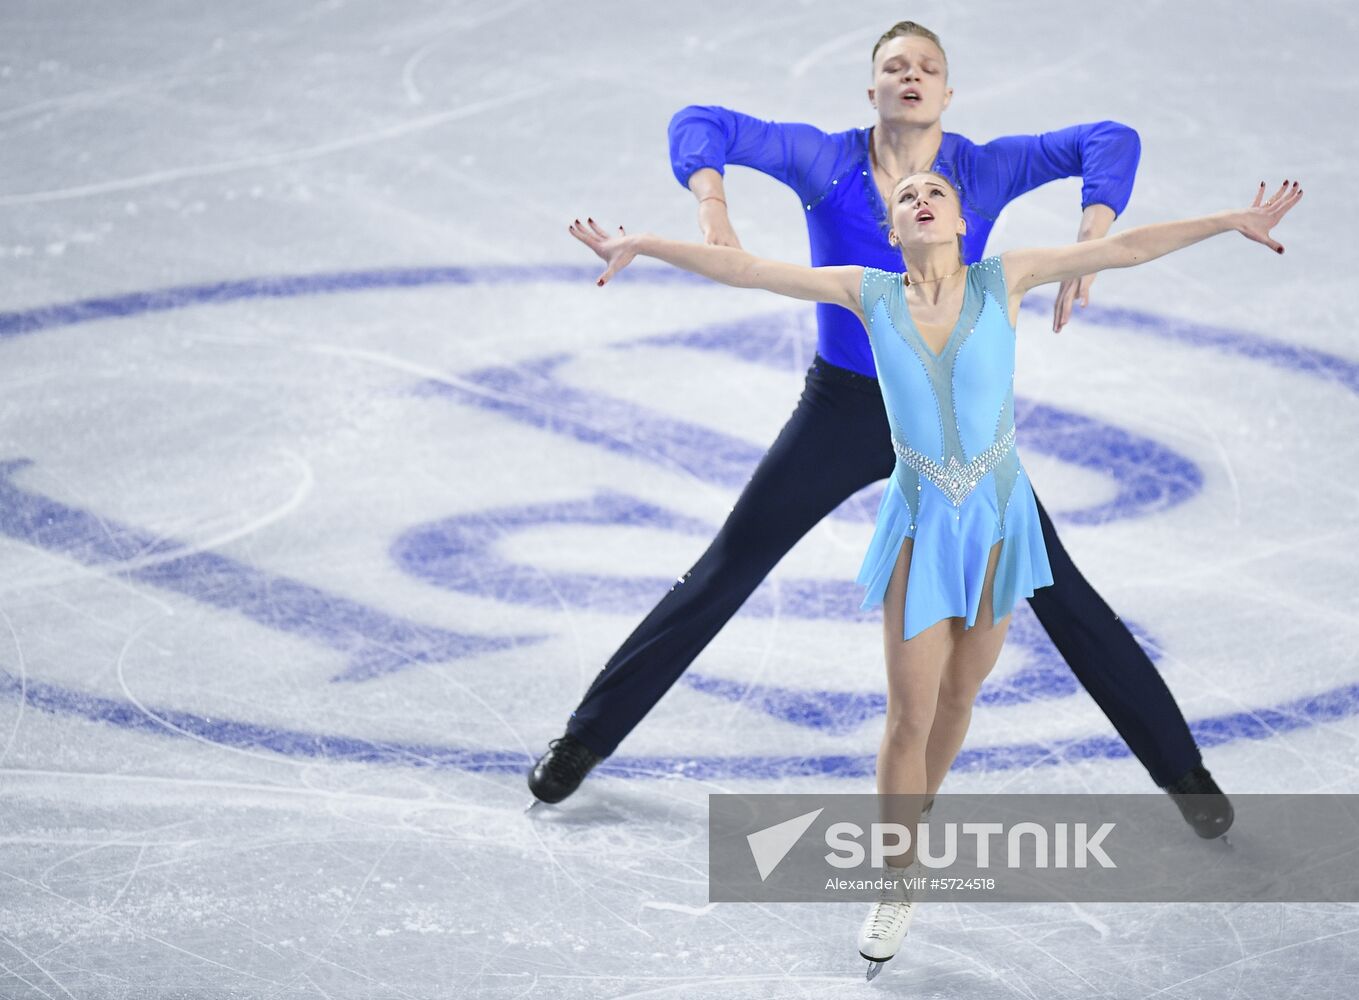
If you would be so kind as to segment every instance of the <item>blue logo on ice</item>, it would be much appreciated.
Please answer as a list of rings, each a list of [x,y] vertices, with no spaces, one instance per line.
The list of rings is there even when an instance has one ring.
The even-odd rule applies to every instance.
[[[124,570],[138,582],[168,589],[344,653],[339,681],[364,681],[417,664],[432,665],[472,653],[535,641],[539,636],[485,636],[439,629],[389,616],[348,599],[217,556],[183,550],[178,544],[49,500],[16,485],[11,477],[24,465],[0,454],[0,532],[83,563]],[[617,400],[571,388],[553,375],[561,357],[461,375],[456,381],[422,383],[415,392],[469,403],[532,426],[635,456],[654,456],[659,443],[670,467],[686,469],[706,481],[738,487],[761,452],[757,445],[665,419]],[[41,710],[126,728],[306,758],[520,773],[530,760],[523,751],[415,744],[320,734],[129,701],[45,683],[21,668],[18,676],[0,668],[0,694]],[[383,289],[592,281],[595,269],[583,267],[444,267],[266,277],[145,291],[0,314],[0,340],[86,323],[249,299],[282,299]],[[1097,470],[1114,480],[1117,495],[1101,505],[1060,514],[1061,520],[1092,523],[1164,510],[1192,496],[1203,484],[1195,465],[1156,442],[1074,415],[1035,404],[1023,427],[1048,446],[1028,447]],[[1359,363],[1333,354],[1252,334],[1130,310],[1091,306],[1081,315],[1082,322],[1127,330],[1190,349],[1208,349],[1359,392]],[[611,757],[598,772],[633,777],[682,774],[711,778],[809,775],[868,776],[874,771],[874,756],[788,754],[763,756]],[[1351,682],[1277,705],[1253,707],[1190,722],[1196,741],[1205,748],[1243,739],[1260,740],[1359,713],[1359,683]],[[722,678],[700,678],[691,671],[688,678],[696,689],[747,705],[765,705],[828,728],[881,713],[880,696],[869,693],[756,690]],[[806,352],[785,318],[749,320],[638,341],[729,353],[750,361],[788,366]],[[961,770],[1011,769],[1129,755],[1126,745],[1109,735],[965,749],[956,766]],[[1076,690],[1068,672],[1041,671],[994,703],[1004,704]],[[625,281],[678,284],[691,280],[678,272],[638,271],[620,277]],[[872,520],[864,497],[843,507],[838,516]],[[631,603],[635,581],[621,581],[617,593]],[[407,541],[434,525],[408,531]],[[546,390],[551,407],[534,394]],[[215,588],[201,574],[216,576]]]

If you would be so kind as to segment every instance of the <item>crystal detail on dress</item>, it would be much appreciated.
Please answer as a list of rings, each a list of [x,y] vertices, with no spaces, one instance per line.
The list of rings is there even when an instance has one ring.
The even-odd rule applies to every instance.
[[[941,491],[954,507],[958,507],[984,477],[996,468],[1015,446],[1015,430],[1012,426],[1004,435],[966,464],[959,462],[956,456],[950,456],[947,466],[905,445],[893,438],[893,447],[899,461],[929,481]]]

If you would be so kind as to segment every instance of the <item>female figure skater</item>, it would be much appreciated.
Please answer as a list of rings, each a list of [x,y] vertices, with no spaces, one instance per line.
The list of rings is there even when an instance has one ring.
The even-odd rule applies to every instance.
[[[1007,136],[981,146],[941,128],[940,116],[951,100],[945,54],[935,33],[909,20],[892,26],[873,47],[870,98],[878,119],[873,127],[828,134],[808,125],[766,122],[719,107],[688,107],[675,114],[669,129],[674,176],[694,192],[706,243],[740,247],[728,218],[721,171],[727,163],[753,167],[792,187],[805,211],[814,263],[896,268],[900,255],[889,243],[886,201],[902,176],[935,169],[961,183],[968,195],[962,260],[979,261],[992,224],[1008,201],[1057,177],[1083,176],[1079,240],[1101,238],[1129,199],[1139,154],[1138,135],[1126,126],[1106,121],[1030,136]],[[825,302],[817,307],[818,349],[800,405],[758,467],[713,544],[626,640],[596,677],[565,728],[529,774],[529,786],[538,801],[558,802],[573,792],[591,768],[631,732],[796,541],[855,491],[891,475],[895,462],[868,341],[853,310]],[[1055,583],[1030,599],[1035,615],[1075,674],[1159,786],[1167,789],[1200,837],[1224,834],[1232,820],[1231,806],[1206,769],[1183,715],[1146,653],[1067,555],[1041,504],[1036,504]],[[1093,274],[1063,281],[1054,311],[1053,330],[1067,322],[1074,298],[1086,301]],[[799,480],[808,463],[823,471],[814,487]]]
[[[923,802],[934,795],[962,744],[979,688],[997,660],[1014,602],[1053,582],[1033,494],[1015,449],[1013,394],[1016,319],[1022,297],[1034,287],[1146,262],[1220,233],[1235,231],[1282,254],[1269,232],[1303,195],[1297,183],[1285,184],[1266,201],[1263,182],[1250,208],[1135,228],[1117,235],[1061,247],[1011,251],[968,267],[960,243],[968,228],[958,189],[939,173],[917,172],[902,179],[891,192],[889,240],[900,248],[903,272],[856,266],[809,267],[758,258],[737,248],[672,241],[649,235],[609,234],[591,220],[569,229],[608,265],[598,281],[601,286],[638,255],[647,255],[728,285],[766,289],[789,297],[841,306],[866,327],[897,458],[858,579],[866,588],[864,607],[882,604],[888,693],[886,727],[878,755],[877,792]],[[905,895],[890,895],[874,905],[860,932],[859,948],[873,972],[894,955],[909,925],[914,905]]]

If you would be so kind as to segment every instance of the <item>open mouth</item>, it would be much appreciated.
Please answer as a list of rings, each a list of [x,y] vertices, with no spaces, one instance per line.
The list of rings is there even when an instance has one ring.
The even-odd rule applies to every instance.
[[[912,89],[908,89],[902,93],[901,100],[908,103],[918,103],[922,98],[921,94],[916,90]]]
[[[935,216],[927,209],[923,209],[915,214],[915,220],[918,224],[933,221]]]

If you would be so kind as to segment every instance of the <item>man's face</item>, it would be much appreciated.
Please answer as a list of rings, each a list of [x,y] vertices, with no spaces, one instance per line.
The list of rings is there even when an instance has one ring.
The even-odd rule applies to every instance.
[[[885,123],[909,125],[928,125],[937,122],[951,99],[952,91],[947,85],[946,65],[942,51],[931,41],[920,36],[909,35],[892,38],[880,48],[874,60],[874,84],[868,91],[869,100],[878,109],[879,119]]]

